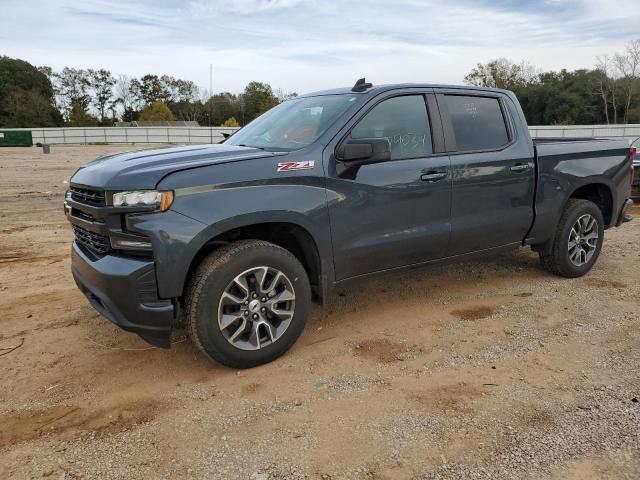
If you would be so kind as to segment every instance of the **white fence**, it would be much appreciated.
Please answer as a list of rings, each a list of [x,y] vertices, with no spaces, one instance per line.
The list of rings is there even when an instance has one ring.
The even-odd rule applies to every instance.
[[[119,144],[148,143],[201,144],[218,143],[224,139],[223,133],[233,134],[238,128],[214,127],[90,127],[84,128],[72,127],[67,128],[40,128],[8,129],[2,130],[31,130],[34,143],[51,144]]]
[[[580,125],[566,126],[562,125],[546,126],[529,126],[531,136],[535,138],[547,138],[552,137],[573,138],[596,137],[605,138],[612,137],[621,138],[626,138],[632,141],[640,137],[640,124],[629,124],[627,125]]]
[[[4,130],[31,130],[34,143],[53,144],[113,144],[122,143],[126,144],[145,143],[203,144],[221,142],[224,137],[222,133],[232,134],[238,128],[214,127],[89,127],[85,128],[45,128],[3,129]],[[623,137],[633,141],[640,136],[640,123],[629,125],[557,126],[529,126],[532,137],[537,138],[562,137]]]

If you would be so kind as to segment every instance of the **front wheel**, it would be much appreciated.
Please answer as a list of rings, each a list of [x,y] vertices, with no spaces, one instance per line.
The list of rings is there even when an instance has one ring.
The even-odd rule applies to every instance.
[[[594,265],[601,251],[604,234],[604,219],[600,208],[591,201],[579,199],[570,199],[558,223],[551,247],[549,251],[539,253],[541,263],[546,270],[556,275],[571,278],[579,277],[587,273]]]
[[[255,240],[245,240],[230,244],[217,250],[204,259],[190,280],[185,299],[186,321],[190,336],[199,349],[212,358],[225,365],[236,368],[248,368],[269,362],[284,354],[300,336],[305,324],[311,301],[311,295],[308,277],[303,266],[289,251],[271,243]]]

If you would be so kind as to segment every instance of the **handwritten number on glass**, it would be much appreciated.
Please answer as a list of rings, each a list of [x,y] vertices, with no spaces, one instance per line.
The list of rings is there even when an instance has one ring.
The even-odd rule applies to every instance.
[[[477,106],[474,102],[468,102],[463,104],[463,106],[466,112],[470,115],[472,119],[476,119],[477,118],[479,114],[479,110]]]
[[[410,150],[412,149],[416,149],[426,144],[426,134],[404,133],[406,134],[398,134],[391,136],[386,137],[392,146],[396,145],[400,145]]]

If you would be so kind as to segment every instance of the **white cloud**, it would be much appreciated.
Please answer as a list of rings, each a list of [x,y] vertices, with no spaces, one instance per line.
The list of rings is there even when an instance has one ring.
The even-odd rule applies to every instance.
[[[0,53],[59,69],[65,66],[109,68],[113,72],[139,76],[148,73],[167,74],[190,79],[203,86],[208,85],[209,63],[214,64],[214,90],[240,91],[250,80],[266,81],[277,87],[303,92],[351,84],[363,75],[375,83],[412,82],[461,83],[464,76],[476,63],[503,56],[517,61],[525,59],[543,69],[590,68],[598,55],[622,49],[627,41],[640,36],[628,18],[640,15],[640,2],[627,0],[548,0],[544,2],[504,2],[469,0],[445,3],[432,0],[372,1],[359,5],[352,1],[282,0],[211,1],[195,0],[186,4],[173,0],[122,2],[61,0],[57,2],[26,0],[4,6],[0,18]]]
[[[189,3],[189,8],[193,14],[199,16],[203,15],[208,16],[212,15],[216,16],[224,12],[247,14],[254,14],[269,11],[282,10],[297,7],[305,3],[311,3],[311,0],[235,0],[231,1],[221,0],[194,0]]]

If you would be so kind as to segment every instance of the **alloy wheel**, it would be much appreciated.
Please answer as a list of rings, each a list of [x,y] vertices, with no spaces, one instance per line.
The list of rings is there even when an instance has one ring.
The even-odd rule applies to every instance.
[[[295,293],[292,283],[284,273],[274,268],[265,266],[258,266],[245,271],[236,276],[226,287],[220,301],[218,311],[218,325],[226,340],[235,347],[244,350],[258,350],[274,343],[282,336],[289,326],[293,318],[295,307]]]
[[[576,266],[582,266],[589,262],[595,253],[598,243],[598,224],[596,219],[590,214],[586,214],[579,217],[571,229],[568,242],[568,252],[570,261]]]

